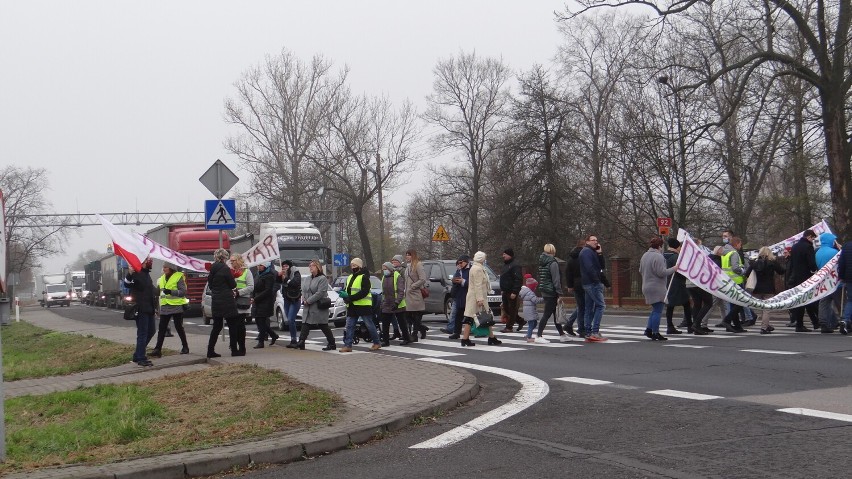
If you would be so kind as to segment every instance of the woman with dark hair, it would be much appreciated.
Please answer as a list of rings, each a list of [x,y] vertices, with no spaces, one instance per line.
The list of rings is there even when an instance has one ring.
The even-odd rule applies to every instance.
[[[784,275],[786,271],[785,266],[779,262],[777,258],[769,247],[764,246],[759,249],[758,258],[756,261],[752,262],[745,272],[743,277],[748,278],[749,274],[754,270],[757,279],[755,287],[752,293],[753,296],[760,299],[766,299],[775,296],[776,292],[775,281],[775,274]],[[770,310],[762,310],[760,313],[761,320],[760,329],[760,334],[769,334],[775,329],[770,324]]]
[[[297,337],[296,318],[301,302],[302,291],[301,276],[291,260],[287,259],[281,262],[281,268],[280,279],[282,284],[281,291],[284,303],[284,315],[288,322],[289,331],[291,340],[287,348],[295,348],[297,345]]]
[[[213,324],[208,344],[207,357],[213,358],[222,356],[214,351],[219,334],[223,328],[223,321],[227,320],[230,329],[233,323],[242,322],[237,309],[235,297],[235,292],[237,284],[231,269],[226,263],[230,256],[229,251],[219,248],[214,253],[214,262],[211,267],[207,283],[211,293],[211,312]],[[243,350],[232,351],[232,356],[240,356],[245,355],[244,338],[243,336]],[[231,334],[235,334],[236,325],[230,330]],[[243,335],[245,329],[243,322]]]
[[[323,275],[321,266],[317,260],[311,260],[309,267],[310,275],[302,283],[302,291],[303,319],[299,338],[297,344],[297,349],[304,350],[306,340],[312,326],[317,326],[324,334],[327,340],[327,345],[322,351],[336,350],[335,338],[328,325],[329,309],[320,309],[317,303],[324,298],[328,298],[328,279]]]
[[[421,339],[425,339],[428,327],[421,324],[422,317],[425,311],[425,302],[421,290],[425,285],[428,279],[426,275],[417,253],[415,249],[409,249],[405,254],[406,263],[405,276],[405,303],[407,323],[412,330],[411,335],[411,342],[418,342],[418,333]]]
[[[642,277],[642,290],[646,303],[653,306],[646,327],[645,334],[649,339],[663,341],[668,339],[658,332],[666,295],[666,280],[668,275],[675,271],[676,266],[666,268],[666,260],[662,253],[663,239],[654,236],[649,243],[649,248],[640,259],[640,273]]]
[[[276,271],[271,261],[257,266],[258,271],[252,294],[252,303],[254,307],[254,315],[258,331],[257,344],[254,349],[264,348],[264,344],[267,338],[271,338],[270,343],[271,347],[279,337],[270,327],[270,319],[274,314],[274,308],[276,297]]]

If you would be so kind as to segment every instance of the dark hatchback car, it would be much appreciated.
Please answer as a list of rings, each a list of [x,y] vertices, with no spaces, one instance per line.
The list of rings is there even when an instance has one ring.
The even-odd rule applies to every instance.
[[[426,313],[441,314],[449,317],[452,306],[452,300],[450,296],[451,280],[456,270],[456,260],[425,260],[421,262],[428,280],[426,286],[429,290],[429,297],[425,299]],[[502,299],[499,287],[499,278],[486,263],[485,268],[491,287],[488,294],[488,303],[494,315],[499,317]]]

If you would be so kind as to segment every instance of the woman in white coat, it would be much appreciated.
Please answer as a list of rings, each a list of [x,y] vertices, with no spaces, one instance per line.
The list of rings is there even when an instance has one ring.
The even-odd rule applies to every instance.
[[[470,331],[478,312],[489,307],[487,301],[487,296],[490,289],[490,282],[487,274],[483,266],[486,259],[486,253],[479,251],[474,254],[472,265],[469,272],[468,289],[463,321],[461,346],[475,346],[475,343],[469,340]],[[489,330],[488,345],[499,345],[503,343],[494,336],[493,327],[489,325]]]

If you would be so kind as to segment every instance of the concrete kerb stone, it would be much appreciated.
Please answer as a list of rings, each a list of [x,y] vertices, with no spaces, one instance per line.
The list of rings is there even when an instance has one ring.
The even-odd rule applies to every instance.
[[[288,463],[312,456],[344,449],[354,444],[362,444],[380,436],[384,433],[397,431],[411,425],[419,417],[436,414],[454,408],[476,396],[480,388],[475,376],[465,369],[444,366],[462,378],[461,384],[453,391],[438,399],[426,403],[410,405],[389,415],[363,410],[350,404],[344,417],[331,426],[319,429],[290,431],[254,440],[202,450],[168,454],[163,456],[142,458],[98,466],[72,466],[39,470],[21,475],[11,475],[10,478],[47,479],[69,478],[80,479],[141,479],[145,478],[182,479],[187,476],[211,475],[251,464]],[[215,360],[199,357],[196,361],[211,364],[226,364],[230,362]],[[397,358],[408,362],[412,359]],[[191,359],[185,356],[181,360]]]

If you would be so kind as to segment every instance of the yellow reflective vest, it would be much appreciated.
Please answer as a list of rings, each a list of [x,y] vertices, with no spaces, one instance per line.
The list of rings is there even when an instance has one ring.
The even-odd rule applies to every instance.
[[[725,273],[737,284],[742,284],[744,280],[742,275],[738,273],[734,272],[731,266],[731,258],[734,253],[738,255],[738,251],[731,251],[721,257],[722,263],[722,268]]]
[[[184,276],[184,274],[180,272],[174,272],[167,280],[165,275],[162,275],[158,280],[158,286],[160,290],[160,305],[163,306],[167,305],[178,306],[189,303],[188,298],[179,296],[167,295],[162,291],[165,289],[169,289],[173,291],[177,291],[179,282]]]
[[[361,274],[359,273],[358,275],[350,274],[347,279],[346,285],[344,289],[351,295],[357,294],[359,292],[364,288],[363,282],[365,281],[364,278],[368,275]],[[372,306],[372,298],[370,292],[369,294],[370,284],[369,279],[367,279],[367,287],[368,293],[365,297],[352,302],[350,305],[355,306]],[[353,283],[353,279],[356,275],[359,279],[357,287]]]

